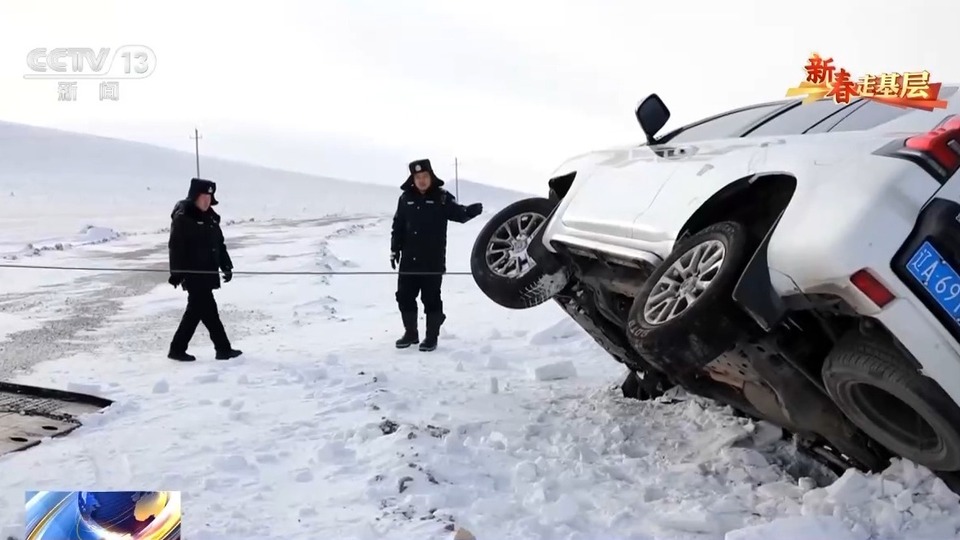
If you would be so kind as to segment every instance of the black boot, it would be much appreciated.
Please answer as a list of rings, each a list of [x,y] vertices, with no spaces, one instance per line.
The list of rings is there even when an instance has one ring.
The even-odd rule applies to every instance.
[[[439,330],[446,318],[443,313],[426,313],[426,336],[422,343],[420,343],[419,350],[425,352],[433,351],[437,348],[438,342]]]
[[[218,360],[227,360],[232,359],[238,357],[242,355],[242,351],[230,348],[228,349],[217,350],[215,358]]]
[[[196,360],[196,357],[185,352],[176,352],[171,349],[168,353],[168,358],[172,360],[183,362],[191,362]]]
[[[417,325],[417,311],[412,312],[403,312],[401,315],[405,331],[402,337],[396,341],[396,348],[401,349],[407,348],[415,344],[419,343],[419,335]]]

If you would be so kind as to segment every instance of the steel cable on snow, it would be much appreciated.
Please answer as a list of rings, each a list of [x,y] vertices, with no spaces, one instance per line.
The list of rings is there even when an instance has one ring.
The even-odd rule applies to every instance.
[[[176,271],[154,268],[141,268],[64,266],[18,264],[0,263],[0,268],[19,269],[99,272],[123,272],[206,275],[222,274],[221,271],[188,270]],[[443,275],[452,275],[461,276],[472,275],[471,272],[460,271],[448,272],[411,272],[389,271],[340,271],[336,270],[324,271],[234,271],[230,272],[232,276],[249,275],[268,276],[272,275],[305,276],[351,275],[362,276],[391,275],[418,275],[422,276]]]

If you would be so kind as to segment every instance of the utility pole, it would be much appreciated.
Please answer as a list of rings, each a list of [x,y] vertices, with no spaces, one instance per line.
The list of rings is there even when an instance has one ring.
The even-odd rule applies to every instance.
[[[199,140],[202,138],[199,133],[196,127],[194,131],[194,136],[190,137],[195,141],[196,171],[196,177],[200,178],[199,152]]]
[[[459,182],[458,167],[459,163],[457,157],[455,157],[455,196],[459,201]]]

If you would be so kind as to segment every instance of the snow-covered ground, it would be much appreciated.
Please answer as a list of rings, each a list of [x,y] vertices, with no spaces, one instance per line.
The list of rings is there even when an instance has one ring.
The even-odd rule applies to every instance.
[[[940,481],[909,463],[897,462],[881,476],[849,473],[828,487],[815,466],[794,464],[769,425],[751,423],[707,402],[675,396],[644,404],[619,397],[620,367],[551,304],[527,311],[505,311],[484,298],[468,275],[446,276],[443,295],[449,318],[435,353],[393,349],[400,330],[393,275],[239,275],[217,294],[227,329],[243,357],[217,363],[205,331],[199,331],[191,349],[199,358],[195,364],[176,364],[164,356],[184,303],[184,294],[166,284],[164,273],[30,271],[0,268],[0,376],[16,381],[97,393],[117,402],[104,413],[84,418],[84,427],[70,435],[0,459],[0,535],[22,536],[24,490],[146,489],[183,491],[185,539],[450,539],[462,527],[480,540],[664,540],[955,539],[960,531],[960,502]],[[336,185],[318,178],[302,184],[263,180],[260,193],[224,191],[220,208],[237,271],[388,271],[389,218],[398,190],[357,184],[339,191],[351,204],[329,199]],[[189,172],[161,197],[130,200],[105,216],[83,208],[85,194],[106,190],[93,176],[85,176],[86,190],[63,187],[57,196],[77,200],[64,225],[52,204],[22,208],[15,237],[0,230],[0,243],[50,241],[79,214],[99,231],[118,231],[105,242],[77,242],[6,262],[97,267],[164,268],[166,234],[160,229]],[[467,271],[469,247],[490,211],[468,225],[450,225],[449,270]],[[509,201],[509,194],[490,192],[482,198],[490,209]],[[284,200],[298,211],[283,214]]]

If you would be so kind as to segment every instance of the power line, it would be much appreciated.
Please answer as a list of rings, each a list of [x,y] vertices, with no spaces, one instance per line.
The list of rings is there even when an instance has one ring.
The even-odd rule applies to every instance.
[[[108,267],[62,266],[0,263],[0,269],[17,269],[104,272],[157,273],[168,274],[205,275],[221,274],[220,271],[185,270],[171,272],[165,269],[132,267],[134,268]],[[418,275],[422,276],[451,275],[461,276],[472,275],[471,272],[459,271],[447,272],[371,271],[332,271],[234,271],[230,273],[235,276],[249,275],[267,276],[271,275],[304,276],[352,275],[359,276],[394,275]]]

